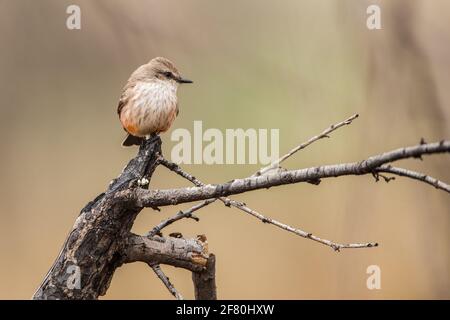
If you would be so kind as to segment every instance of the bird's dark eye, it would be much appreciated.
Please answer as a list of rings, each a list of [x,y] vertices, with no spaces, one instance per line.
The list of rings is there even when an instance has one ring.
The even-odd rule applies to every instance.
[[[172,72],[168,71],[164,72],[163,71],[163,75],[168,78],[173,78],[173,76]]]

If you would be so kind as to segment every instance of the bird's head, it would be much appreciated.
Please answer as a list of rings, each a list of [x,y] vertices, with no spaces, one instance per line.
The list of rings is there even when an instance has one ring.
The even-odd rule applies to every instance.
[[[194,83],[191,80],[183,78],[180,74],[178,70],[173,63],[169,60],[165,58],[161,57],[153,58],[149,63],[145,65],[145,72],[147,76],[153,79],[158,79],[164,81],[168,81],[172,82],[176,84],[187,83]]]

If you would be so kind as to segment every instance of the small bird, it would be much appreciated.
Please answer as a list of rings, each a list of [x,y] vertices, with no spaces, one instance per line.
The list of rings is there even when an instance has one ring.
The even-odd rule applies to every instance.
[[[168,59],[162,57],[158,57],[153,59],[148,63],[141,66],[134,71],[128,80],[124,88],[120,98],[117,111],[122,125],[124,129],[128,134],[122,144],[124,146],[140,145],[142,141],[152,135],[168,131],[179,112],[177,97],[177,90],[180,83],[192,83],[192,81],[187,79],[182,78],[174,64]]]

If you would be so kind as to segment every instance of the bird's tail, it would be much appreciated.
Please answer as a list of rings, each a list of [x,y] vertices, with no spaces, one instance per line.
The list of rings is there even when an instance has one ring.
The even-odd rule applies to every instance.
[[[122,146],[126,147],[136,145],[141,145],[141,144],[144,139],[145,138],[139,137],[137,137],[130,134],[128,134],[122,143]]]

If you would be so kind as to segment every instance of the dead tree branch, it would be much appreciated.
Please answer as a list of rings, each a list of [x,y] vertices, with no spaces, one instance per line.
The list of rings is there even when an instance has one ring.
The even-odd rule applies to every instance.
[[[334,249],[374,247],[377,243],[365,243],[343,244],[320,238],[309,233],[267,217],[243,203],[228,198],[228,196],[259,189],[288,184],[304,182],[318,184],[322,179],[352,175],[364,175],[371,174],[377,177],[382,176],[387,181],[393,179],[380,174],[387,173],[410,178],[423,182],[450,193],[449,185],[427,175],[406,169],[394,167],[390,164],[400,159],[417,158],[427,155],[450,152],[450,141],[421,144],[376,155],[359,162],[320,166],[295,170],[277,170],[282,162],[316,141],[328,137],[331,132],[352,122],[358,115],[354,115],[346,120],[331,126],[318,135],[299,145],[270,165],[261,169],[252,176],[217,185],[205,184],[176,165],[164,159],[161,154],[161,140],[157,135],[143,142],[136,157],[130,161],[119,176],[111,182],[106,191],[87,204],[81,211],[56,260],[33,297],[35,299],[94,299],[106,293],[115,270],[123,264],[139,261],[147,263],[175,297],[183,298],[159,267],[161,263],[192,271],[196,299],[216,299],[215,272],[215,255],[208,253],[208,246],[205,235],[199,236],[195,239],[187,239],[176,237],[162,237],[161,230],[171,224],[185,218],[199,219],[193,213],[220,199],[225,205],[235,207],[266,223],[274,225],[284,230],[328,246]],[[159,223],[145,236],[134,235],[130,231],[137,215],[145,206],[156,210],[161,206],[175,205],[194,201],[203,201],[187,210],[181,211],[174,216]],[[162,190],[147,190],[155,168],[159,163],[192,182],[196,187]]]
[[[196,239],[189,239],[169,237],[167,238],[157,236],[151,237],[141,236],[130,233],[124,240],[122,251],[120,253],[123,263],[130,263],[138,261],[152,265],[161,264],[165,264],[180,268],[186,269],[195,272],[201,272],[206,265],[208,257],[207,249],[202,242]]]
[[[137,181],[143,177],[150,179],[157,164],[157,155],[161,150],[161,141],[159,137],[153,137],[142,144],[136,157],[129,162],[122,172],[120,176],[111,182],[106,192],[99,195],[82,209],[55,262],[32,299],[94,299],[106,293],[115,270],[124,262],[121,253],[134,221],[137,215],[143,208],[135,206],[134,202],[116,196],[121,191],[136,187]],[[79,281],[75,281],[75,286],[71,281],[79,276]]]
[[[398,149],[371,157],[365,160],[358,162],[320,166],[303,169],[285,171],[241,179],[236,179],[226,183],[217,185],[207,185],[200,187],[155,190],[133,189],[129,189],[118,194],[118,197],[135,202],[137,206],[148,207],[157,207],[222,197],[260,189],[289,184],[304,182],[317,181],[327,178],[354,175],[361,175],[370,174],[382,165],[403,159],[412,158],[418,158],[427,155],[450,152],[450,141],[440,141],[442,142],[429,143]]]
[[[214,254],[210,254],[210,255],[207,261],[206,269],[199,272],[193,272],[192,277],[194,285],[195,297],[196,300],[216,300],[217,296],[215,278],[215,263],[216,263]]]
[[[148,264],[173,296],[178,300],[183,300],[183,297],[177,290],[160,268],[160,264],[165,264],[193,271],[193,275],[202,275],[211,273],[210,261],[210,256],[207,251],[206,240],[205,236],[200,236],[196,239],[172,238],[174,237],[165,238],[157,236],[141,236],[130,234],[126,240],[122,255],[125,263],[130,263],[138,261],[144,262]]]

